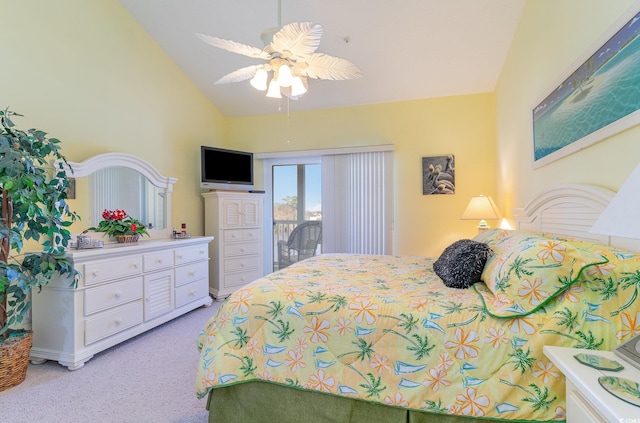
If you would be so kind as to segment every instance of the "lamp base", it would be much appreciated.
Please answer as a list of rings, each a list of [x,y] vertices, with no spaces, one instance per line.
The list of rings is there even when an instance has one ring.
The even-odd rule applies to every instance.
[[[481,220],[477,228],[479,233],[480,233],[489,229],[490,229],[490,227],[487,223],[486,220]]]

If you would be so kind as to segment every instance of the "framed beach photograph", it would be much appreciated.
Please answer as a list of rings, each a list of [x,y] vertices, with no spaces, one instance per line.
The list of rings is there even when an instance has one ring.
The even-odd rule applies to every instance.
[[[422,179],[423,195],[442,194],[455,194],[455,177],[454,154],[447,155],[426,157],[422,157]]]
[[[603,40],[597,43],[599,47],[543,99],[532,109],[533,127],[533,168],[539,167],[566,156],[640,123],[640,22],[640,11],[626,15],[606,35]]]

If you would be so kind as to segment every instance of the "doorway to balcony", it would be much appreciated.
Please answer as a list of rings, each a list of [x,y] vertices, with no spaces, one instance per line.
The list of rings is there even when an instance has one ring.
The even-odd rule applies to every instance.
[[[311,158],[305,159],[299,158],[294,162],[270,163],[271,170],[270,174],[272,230],[270,243],[273,271],[277,270],[301,259],[321,253],[322,249],[321,240],[322,209],[321,164],[319,158]]]

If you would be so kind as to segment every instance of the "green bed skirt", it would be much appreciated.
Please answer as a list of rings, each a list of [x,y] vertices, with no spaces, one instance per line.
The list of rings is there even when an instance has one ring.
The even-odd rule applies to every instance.
[[[209,423],[231,423],[235,422],[270,423],[467,423],[475,421],[487,422],[493,419],[476,419],[465,417],[414,411],[331,395],[294,389],[270,383],[260,382],[238,384],[212,390],[208,396]]]

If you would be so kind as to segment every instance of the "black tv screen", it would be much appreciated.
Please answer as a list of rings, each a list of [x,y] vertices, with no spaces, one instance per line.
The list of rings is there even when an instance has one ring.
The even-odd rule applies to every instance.
[[[253,175],[253,154],[249,152],[237,151],[205,146],[201,146],[201,187],[211,189],[246,190],[252,190],[254,182]]]

